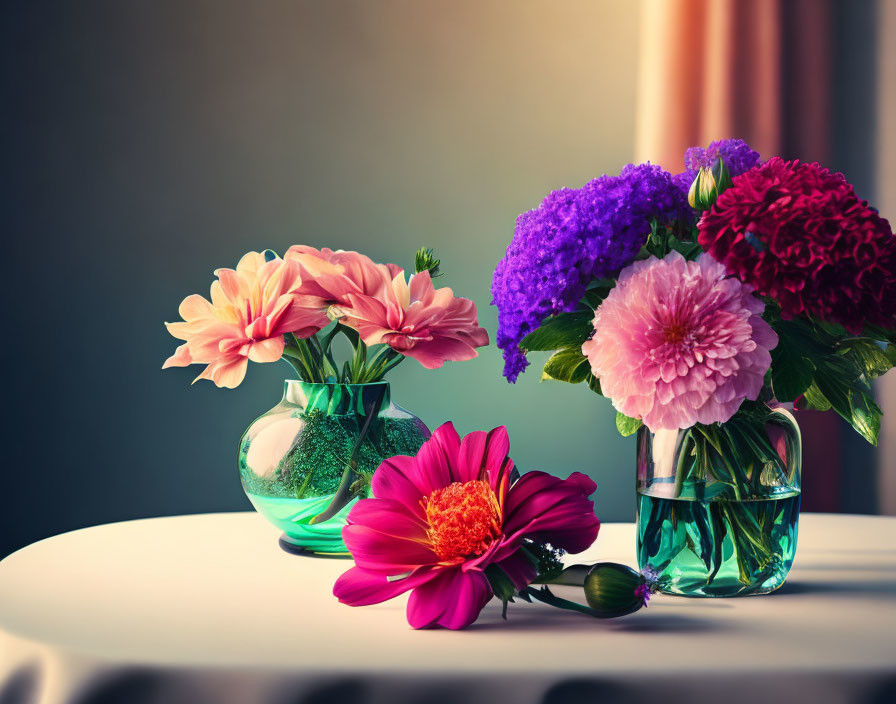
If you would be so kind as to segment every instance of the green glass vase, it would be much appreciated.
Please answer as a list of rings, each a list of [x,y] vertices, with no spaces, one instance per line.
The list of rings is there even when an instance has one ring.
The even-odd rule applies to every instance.
[[[365,384],[312,383],[287,379],[282,400],[250,425],[240,441],[238,461],[242,486],[256,510],[282,531],[281,544],[289,550],[328,554],[347,554],[341,533],[351,505],[369,494],[369,478],[384,459],[397,455],[415,455],[430,433],[425,424],[417,417],[392,403],[388,382]]]
[[[720,597],[770,593],[783,584],[792,565],[797,542],[801,479],[801,442],[799,428],[792,414],[783,408],[767,408],[763,413],[739,414],[724,424],[651,432],[642,426],[637,439],[638,494],[637,545],[639,567],[657,579],[659,590],[671,594],[699,597]]]

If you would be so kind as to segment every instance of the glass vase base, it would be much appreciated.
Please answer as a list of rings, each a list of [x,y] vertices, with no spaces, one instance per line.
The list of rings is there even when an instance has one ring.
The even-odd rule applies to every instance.
[[[280,541],[281,547],[292,554],[308,553],[344,556],[350,555],[341,535],[348,513],[356,501],[351,502],[331,518],[318,524],[309,524],[311,519],[326,509],[333,496],[318,497],[307,499],[261,496],[247,492],[248,497],[257,511],[283,532]]]
[[[642,570],[650,570],[662,593],[690,597],[730,597],[768,594],[783,585],[792,565],[796,548],[800,495],[796,494],[771,499],[742,501],[703,501],[660,498],[641,494],[639,498],[638,562]]]
[[[291,554],[312,557],[318,557],[342,559],[351,558],[351,554],[347,551],[343,552],[328,552],[310,549],[299,544],[294,543],[291,538],[284,533],[280,537],[278,541],[280,548],[285,552]]]

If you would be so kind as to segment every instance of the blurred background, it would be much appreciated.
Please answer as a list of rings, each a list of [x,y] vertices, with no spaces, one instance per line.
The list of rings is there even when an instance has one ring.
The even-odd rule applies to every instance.
[[[410,268],[417,246],[433,246],[443,263],[443,284],[478,303],[481,324],[494,336],[497,318],[489,296],[491,274],[512,235],[515,217],[560,186],[576,186],[634,160],[651,160],[677,173],[685,147],[731,136],[746,138],[763,154],[822,161],[845,175],[885,216],[896,217],[896,45],[881,40],[896,31],[896,2],[889,0],[722,0],[412,1],[247,2],[161,0],[154,2],[6,2],[2,11],[3,235],[8,286],[4,354],[7,441],[0,506],[0,557],[35,540],[78,527],[145,516],[249,509],[236,472],[237,441],[247,424],[279,400],[286,364],[252,365],[243,385],[231,392],[191,381],[201,368],[159,370],[177,343],[162,327],[188,293],[207,293],[214,268],[233,265],[247,249],[284,249],[295,243],[351,249]],[[477,359],[428,372],[411,359],[391,374],[394,399],[434,427],[452,418],[462,433],[507,424],[516,463],[523,469],[589,473],[598,482],[597,514],[607,522],[634,518],[634,441],[617,436],[611,404],[580,387],[540,381],[536,363],[514,386],[503,381],[499,350],[490,346]],[[832,415],[805,414],[805,510],[896,512],[896,381],[889,379],[878,389],[889,423],[881,449],[868,447]]]

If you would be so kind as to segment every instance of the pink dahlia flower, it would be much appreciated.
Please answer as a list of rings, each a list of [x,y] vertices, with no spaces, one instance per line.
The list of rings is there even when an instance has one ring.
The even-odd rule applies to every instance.
[[[249,359],[256,362],[274,362],[281,358],[284,347],[284,333],[294,332],[301,337],[307,337],[321,329],[321,322],[316,310],[302,306],[296,294],[302,283],[299,264],[277,258],[267,261],[263,253],[249,252],[241,258],[235,269],[218,269],[215,273],[218,278],[211,286],[211,302],[196,293],[185,298],[178,309],[184,322],[166,323],[167,330],[175,337],[185,341],[164,364],[163,368],[200,363],[208,365],[196,380],[209,379],[220,387],[234,388],[242,382]]]
[[[359,501],[350,512],[342,536],[357,564],[337,579],[333,594],[343,603],[354,606],[377,604],[413,589],[407,605],[407,619],[413,628],[440,626],[456,630],[470,625],[493,595],[485,570],[491,566],[499,568],[522,590],[537,576],[532,562],[521,549],[526,538],[574,553],[587,549],[596,538],[600,525],[588,496],[597,488],[591,479],[576,472],[565,480],[533,470],[512,483],[513,461],[508,457],[509,439],[504,426],[487,432],[473,432],[461,440],[450,422],[436,430],[415,457],[397,456],[383,462],[372,477],[373,498]]]
[[[369,345],[384,343],[403,355],[417,359],[427,369],[439,368],[447,361],[462,361],[477,357],[476,347],[489,345],[488,331],[478,325],[476,305],[471,300],[454,296],[450,288],[435,289],[429,273],[425,271],[411,276],[409,281],[405,280],[404,272],[399,271],[379,297],[351,294],[346,295],[348,306],[344,311],[346,324],[357,329],[365,343]]]
[[[765,305],[752,294],[753,289],[734,278],[726,278],[725,268],[706,253],[696,261],[686,261],[682,255],[674,251],[661,260],[655,257],[635,262],[620,273],[617,285],[595,312],[593,337],[581,347],[605,394],[622,414],[641,419],[650,430],[682,428],[728,420],[746,399],[756,400],[771,362],[770,350],[777,345],[777,336],[761,316]]]
[[[383,299],[391,288],[392,279],[404,270],[393,264],[378,264],[366,256],[354,251],[336,251],[326,248],[319,250],[309,246],[293,245],[285,255],[285,260],[297,263],[301,268],[303,283],[298,292],[302,306],[317,311],[320,328],[325,327],[331,319],[340,318],[345,315],[344,310],[348,304],[348,294]]]

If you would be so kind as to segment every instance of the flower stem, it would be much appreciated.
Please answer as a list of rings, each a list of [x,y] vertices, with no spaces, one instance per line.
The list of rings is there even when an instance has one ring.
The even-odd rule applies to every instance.
[[[591,608],[573,601],[561,598],[553,594],[547,586],[543,586],[539,589],[535,589],[531,587],[527,587],[519,592],[520,597],[527,600],[533,599],[557,608],[579,612],[598,618],[602,617],[598,612]]]

